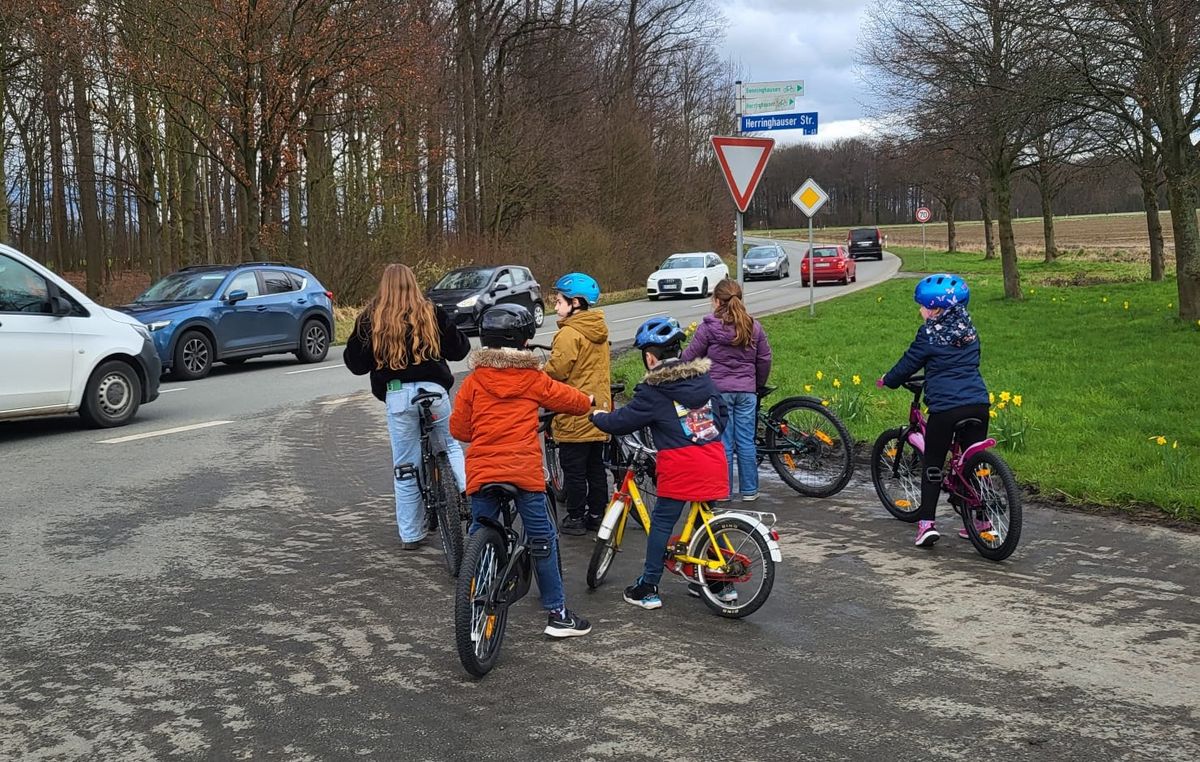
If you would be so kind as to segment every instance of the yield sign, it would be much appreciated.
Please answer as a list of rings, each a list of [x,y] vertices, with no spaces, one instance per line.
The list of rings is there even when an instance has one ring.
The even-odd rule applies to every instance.
[[[712,136],[711,141],[736,207],[742,212],[746,211],[766,165],[775,141],[769,138],[757,138]]]

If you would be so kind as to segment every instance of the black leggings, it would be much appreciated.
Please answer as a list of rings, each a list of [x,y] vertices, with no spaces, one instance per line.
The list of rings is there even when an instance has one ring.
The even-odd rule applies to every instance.
[[[934,521],[947,454],[954,435],[954,430],[959,421],[969,418],[978,419],[982,424],[965,427],[958,439],[962,449],[987,438],[990,406],[984,404],[960,407],[928,415],[925,432],[925,456],[922,473],[921,503],[918,513],[918,520]]]
[[[558,442],[559,458],[564,475],[565,499],[568,515],[574,518],[586,518],[597,520],[601,519],[609,499],[607,471],[604,466],[606,442]]]

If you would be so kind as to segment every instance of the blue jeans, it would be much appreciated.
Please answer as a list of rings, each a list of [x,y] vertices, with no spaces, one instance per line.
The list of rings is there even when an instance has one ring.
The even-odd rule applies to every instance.
[[[534,557],[537,582],[543,608],[548,611],[556,611],[565,607],[565,594],[559,569],[557,536],[555,526],[549,515],[545,493],[539,492],[529,492],[521,490],[516,499],[516,509],[522,520],[525,533],[531,545],[549,544],[550,554],[541,558]],[[501,524],[500,509],[497,500],[488,494],[476,493],[471,496],[471,508],[473,519],[469,532],[473,535],[480,526],[479,517],[486,517]]]
[[[442,397],[433,403],[430,410],[434,418],[434,428],[431,436],[435,451],[444,449],[449,458],[455,481],[461,492],[465,490],[466,483],[464,453],[461,446],[449,433],[450,402],[445,389],[438,384],[427,382],[403,383],[401,389],[387,392],[386,398],[387,416],[394,466],[408,463],[418,466],[421,458],[420,441],[419,408],[411,400],[421,391],[438,392]],[[422,539],[426,533],[425,513],[417,478],[394,479],[397,524],[401,541],[410,542]]]
[[[659,496],[651,514],[651,525],[647,541],[647,547],[643,573],[641,579],[645,582],[657,586],[663,574],[667,545],[674,527],[688,502]]]
[[[759,488],[755,436],[757,425],[757,398],[755,394],[743,392],[730,392],[721,394],[729,409],[729,417],[722,436],[729,466],[729,483],[732,492],[735,455],[737,464],[739,491],[742,495],[756,494]]]

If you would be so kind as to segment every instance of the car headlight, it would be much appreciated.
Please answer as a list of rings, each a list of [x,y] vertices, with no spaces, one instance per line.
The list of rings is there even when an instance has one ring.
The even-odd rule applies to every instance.
[[[151,341],[150,331],[147,326],[143,324],[137,323],[139,324],[133,324],[133,328],[142,336],[144,340]]]
[[[478,295],[473,295],[457,303],[457,308],[470,308],[476,305],[479,299]]]
[[[149,332],[158,331],[171,325],[172,321],[169,320],[153,321],[145,326]]]

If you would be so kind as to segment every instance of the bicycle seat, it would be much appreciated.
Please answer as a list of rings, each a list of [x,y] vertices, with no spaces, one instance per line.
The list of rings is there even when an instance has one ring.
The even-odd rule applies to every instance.
[[[982,426],[983,422],[977,418],[966,418],[957,422],[954,429],[956,433],[964,430],[969,427],[978,426]]]
[[[768,385],[764,385],[757,388],[756,393],[759,398],[763,398],[768,396],[777,390],[777,387]]]
[[[440,399],[442,395],[439,393],[422,390],[411,400],[415,403],[425,405],[427,406]]]
[[[519,492],[518,488],[512,484],[508,483],[486,483],[480,488],[480,493],[487,494],[491,494],[495,497],[500,498],[506,497],[515,500]]]
[[[903,387],[914,394],[923,390],[925,381],[924,377],[914,377],[907,380],[903,383]]]
[[[548,411],[540,413],[538,417],[539,423],[538,432],[541,433],[548,430],[553,419],[557,414],[554,412]]]
[[[618,382],[610,384],[610,391],[612,395],[623,394],[627,386],[622,382]]]

